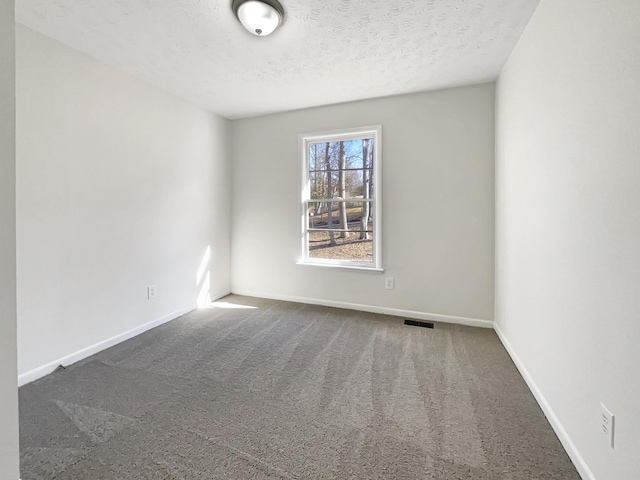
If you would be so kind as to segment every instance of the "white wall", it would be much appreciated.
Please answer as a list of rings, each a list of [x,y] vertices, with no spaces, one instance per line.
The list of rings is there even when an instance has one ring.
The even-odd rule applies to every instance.
[[[204,279],[197,285],[196,275],[207,248],[211,247],[210,278],[213,296],[229,292],[230,225],[228,145],[228,122],[18,24],[17,29],[17,136],[18,344],[19,373],[24,374],[45,365],[46,374],[57,360],[144,324],[195,308]],[[147,301],[148,285],[158,285],[159,296]]]
[[[640,239],[640,3],[636,0],[543,0],[499,78],[497,91],[496,234],[496,321],[502,333],[554,419],[557,429],[586,478],[605,480],[632,480],[640,478]],[[603,402],[617,416],[615,449],[609,448],[599,429],[599,402]]]
[[[16,183],[15,166],[15,91],[14,4],[14,0],[0,0],[0,413],[0,477],[8,480],[17,479],[19,475],[18,464],[18,411],[16,369],[16,248],[15,187]]]
[[[327,303],[340,302],[493,321],[494,216],[494,84],[476,86],[357,102],[240,120],[232,122],[233,178],[232,216],[233,220],[232,287],[233,292],[283,298],[299,298]],[[383,260],[385,274],[295,265],[300,256],[299,219],[301,153],[298,147],[298,134],[379,124],[383,127]],[[396,278],[396,290],[384,290],[384,276]]]

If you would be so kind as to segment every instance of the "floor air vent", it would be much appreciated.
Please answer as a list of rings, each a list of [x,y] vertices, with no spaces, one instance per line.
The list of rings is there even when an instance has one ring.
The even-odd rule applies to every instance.
[[[433,329],[434,328],[434,324],[429,322],[423,322],[414,320],[406,319],[405,319],[404,323],[405,325],[416,326],[420,327]]]

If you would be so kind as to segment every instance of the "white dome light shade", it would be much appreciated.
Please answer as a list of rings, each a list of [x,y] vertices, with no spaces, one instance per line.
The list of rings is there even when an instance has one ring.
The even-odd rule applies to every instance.
[[[267,2],[258,0],[247,0],[243,2],[234,1],[233,6],[235,12],[242,25],[251,33],[258,36],[265,36],[270,34],[281,24],[284,11],[280,4],[272,0]]]

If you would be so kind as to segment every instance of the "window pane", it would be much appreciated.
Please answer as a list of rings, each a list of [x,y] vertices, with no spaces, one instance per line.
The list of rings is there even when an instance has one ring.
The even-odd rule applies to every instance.
[[[345,194],[344,198],[350,199],[353,198],[370,198],[371,189],[370,186],[371,170],[368,169],[363,170],[352,170],[344,172],[345,178]]]
[[[340,198],[372,198],[373,154],[373,138],[361,139],[335,142],[313,143],[309,144],[309,164],[310,198],[314,199],[339,197]],[[342,183],[344,179],[344,189]]]
[[[326,175],[326,173],[317,172],[313,172],[309,174],[310,199],[321,199],[328,198],[328,185]]]
[[[369,202],[354,201],[352,202],[330,202],[326,203],[314,202],[309,204],[309,228],[314,230],[309,230],[309,257],[339,260],[344,260],[373,263],[373,225]],[[329,218],[333,219],[330,226]],[[346,218],[346,225],[343,223]]]
[[[340,220],[339,216],[340,210],[339,203],[335,202],[310,202],[308,210],[309,220],[309,228],[339,228]],[[331,219],[331,226],[329,223],[329,219]]]

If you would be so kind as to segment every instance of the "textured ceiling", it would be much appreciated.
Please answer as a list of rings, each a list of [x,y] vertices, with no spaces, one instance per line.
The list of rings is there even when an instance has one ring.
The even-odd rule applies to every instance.
[[[536,7],[539,0],[280,0],[287,12],[282,27],[269,37],[257,37],[245,31],[233,15],[230,0],[21,0],[16,2],[17,20],[27,26],[227,118],[238,118],[327,104],[491,81],[495,79]]]

